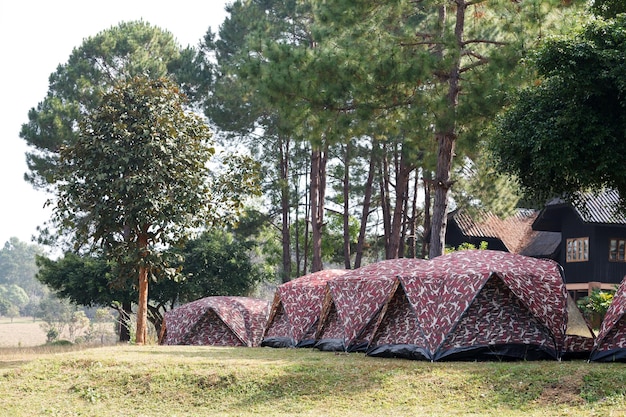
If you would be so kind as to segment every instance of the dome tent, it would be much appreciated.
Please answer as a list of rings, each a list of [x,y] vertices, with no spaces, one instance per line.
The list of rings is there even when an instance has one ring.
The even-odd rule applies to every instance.
[[[376,324],[378,316],[383,307],[394,292],[398,284],[397,275],[416,269],[423,260],[407,258],[401,258],[377,262],[350,271],[332,280],[327,283],[320,321],[316,335],[316,342],[315,346],[321,350],[332,351],[358,351],[366,349]]]
[[[278,286],[272,304],[268,321],[261,346],[276,347],[308,347],[313,346],[316,326],[319,319],[326,283],[336,277],[345,274],[345,270],[330,269],[308,274]]]
[[[553,261],[531,258],[505,252],[472,250],[451,253],[420,264],[420,268],[399,276],[400,284],[381,313],[379,324],[371,340],[367,353],[372,356],[399,357],[436,361],[441,360],[535,359],[560,358],[563,351],[567,321],[567,296],[560,266]]]
[[[161,343],[169,345],[198,345],[241,346],[254,347],[260,344],[269,311],[269,305],[268,301],[245,297],[215,296],[200,299],[180,306],[165,313],[164,318],[164,333]]]

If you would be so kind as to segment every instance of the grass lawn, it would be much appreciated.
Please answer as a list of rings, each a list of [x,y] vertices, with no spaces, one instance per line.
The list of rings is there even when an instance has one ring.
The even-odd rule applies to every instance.
[[[589,364],[585,362],[438,363],[372,358],[359,354],[337,354],[301,349],[134,346],[117,346],[79,350],[44,348],[0,348],[0,415],[5,416],[228,416],[551,416],[626,416],[626,364]]]

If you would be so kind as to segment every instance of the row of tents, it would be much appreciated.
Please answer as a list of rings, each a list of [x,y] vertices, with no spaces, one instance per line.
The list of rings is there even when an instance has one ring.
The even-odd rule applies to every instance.
[[[566,290],[561,267],[556,262],[497,251],[471,250],[450,253],[431,260],[405,259],[386,260],[352,270],[326,270],[307,275],[278,286],[272,302],[244,297],[208,297],[179,307],[165,313],[162,343],[229,346],[312,347],[327,351],[365,352],[371,356],[429,360],[528,360],[582,358],[597,361],[626,361],[626,281],[620,287],[597,335],[590,328]]]

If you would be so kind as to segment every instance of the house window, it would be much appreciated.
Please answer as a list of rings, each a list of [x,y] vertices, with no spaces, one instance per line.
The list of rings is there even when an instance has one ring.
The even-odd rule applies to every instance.
[[[588,236],[583,238],[579,238],[567,239],[567,262],[583,262],[588,261],[589,257],[589,247]]]
[[[626,262],[626,239],[610,239],[609,254],[609,261],[620,262]]]

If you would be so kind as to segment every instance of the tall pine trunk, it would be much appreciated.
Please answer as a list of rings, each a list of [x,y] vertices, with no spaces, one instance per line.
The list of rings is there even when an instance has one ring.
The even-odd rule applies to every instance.
[[[453,132],[437,133],[438,151],[438,158],[434,184],[433,214],[432,214],[429,258],[432,259],[443,254],[445,243],[445,237],[447,225],[448,199],[448,192],[451,185],[450,177],[455,141],[455,137]]]
[[[343,190],[343,243],[344,263],[345,269],[351,269],[351,249],[350,228],[349,221],[350,217],[349,210],[350,172],[351,144],[349,140],[345,146],[344,167]]]
[[[389,251],[390,244],[391,224],[391,212],[390,189],[389,170],[387,154],[385,151],[386,146],[383,144],[383,149],[380,167],[380,186],[381,204],[383,224],[383,234],[385,255],[385,259],[391,259]]]
[[[323,270],[322,253],[322,233],[324,222],[324,214],[325,184],[326,154],[325,150],[313,149],[311,156],[311,188],[310,192],[311,222],[312,233],[311,244],[312,254],[311,273]]]
[[[358,268],[361,266],[365,242],[369,213],[370,211],[371,199],[373,192],[373,186],[375,174],[377,157],[378,157],[378,143],[374,140],[372,144],[372,150],[369,167],[368,175],[365,186],[364,195],[363,207],[359,234],[356,249],[354,268]]]
[[[289,184],[289,139],[283,141],[280,137],[280,153],[279,157],[280,171],[280,177],[281,209],[282,225],[281,223],[282,245],[282,283],[289,282],[291,275],[291,241],[289,215],[290,211]]]
[[[418,211],[417,206],[417,199],[419,188],[419,180],[418,171],[414,176],[413,187],[413,191],[411,205],[411,213],[410,217],[407,210],[408,236],[408,240],[407,238],[408,246],[407,251],[408,257],[413,258],[417,258],[417,242],[416,238],[417,226]]]
[[[421,258],[425,259],[429,253],[429,246],[431,229],[431,208],[432,200],[431,196],[432,182],[433,184],[431,172],[430,170],[424,170],[423,173],[424,199],[424,209],[423,228],[422,243]]]
[[[446,114],[442,118],[441,124],[437,129],[435,136],[438,145],[437,162],[434,183],[434,196],[429,257],[432,259],[443,254],[445,245],[445,237],[447,225],[448,198],[449,190],[452,184],[450,179],[456,138],[456,110],[458,105],[461,57],[461,51],[463,47],[463,42],[465,15],[467,4],[464,0],[456,0],[456,19],[454,32],[456,44],[456,49],[450,57],[450,68],[445,77],[448,89],[445,99],[447,106]],[[440,16],[442,29],[445,26],[446,12],[443,8]]]
[[[396,159],[396,167],[394,171],[396,172],[395,185],[395,199],[392,218],[387,255],[387,259],[395,259],[403,256],[401,249],[403,246],[402,241],[404,217],[408,195],[408,185],[410,173],[413,169],[406,163],[404,153],[400,150],[400,157]]]

